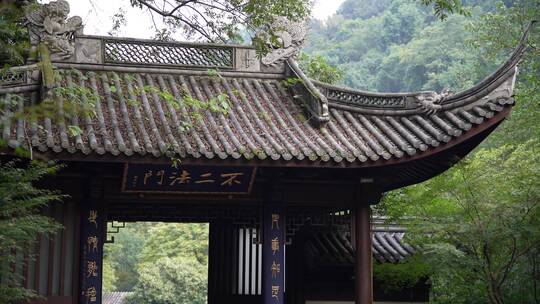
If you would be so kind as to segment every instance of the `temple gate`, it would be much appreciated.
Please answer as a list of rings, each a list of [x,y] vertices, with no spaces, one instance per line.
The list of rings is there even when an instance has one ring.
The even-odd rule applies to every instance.
[[[70,35],[57,42],[72,48],[50,49],[55,83],[50,83],[36,64],[37,58],[0,76],[0,97],[17,102],[5,102],[2,139],[12,148],[25,147],[41,158],[60,160],[68,167],[44,185],[71,195],[70,200],[45,210],[66,228],[50,240],[40,239],[36,249],[39,255],[36,261],[27,260],[20,270],[27,287],[35,289],[51,303],[101,304],[102,255],[108,221],[210,222],[209,303],[305,303],[310,300],[353,300],[360,304],[373,303],[372,260],[395,262],[414,253],[414,249],[402,242],[403,231],[373,228],[370,205],[377,204],[384,192],[429,179],[451,167],[485,139],[510,113],[517,66],[526,47],[525,36],[513,55],[495,72],[475,86],[458,94],[429,92],[390,94],[365,92],[314,81],[305,76],[295,60],[306,31],[294,31],[293,43],[258,59],[254,49],[248,46],[180,43],[82,35],[82,25],[76,23]],[[29,105],[38,104],[52,99],[58,117],[29,121],[13,114]],[[73,101],[91,106],[92,114],[68,111]],[[41,34],[39,19],[30,24],[32,34]],[[36,47],[45,38],[33,35],[32,40]]]

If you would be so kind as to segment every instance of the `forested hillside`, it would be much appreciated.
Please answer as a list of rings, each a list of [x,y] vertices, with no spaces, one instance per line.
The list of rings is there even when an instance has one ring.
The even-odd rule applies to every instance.
[[[444,88],[457,90],[469,87],[475,82],[492,71],[506,54],[493,58],[482,57],[482,49],[474,48],[478,39],[472,31],[474,22],[487,13],[496,11],[497,6],[503,2],[491,0],[487,1],[465,1],[470,7],[471,18],[460,15],[450,15],[446,21],[442,22],[435,17],[431,8],[423,6],[417,1],[363,0],[346,0],[336,14],[324,22],[313,19],[305,52],[314,55],[321,55],[327,59],[330,64],[337,65],[344,73],[343,85],[362,89],[394,92],[433,89],[439,91]]]

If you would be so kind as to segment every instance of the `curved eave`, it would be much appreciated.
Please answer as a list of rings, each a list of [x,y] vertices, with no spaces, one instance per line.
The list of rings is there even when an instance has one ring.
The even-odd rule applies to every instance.
[[[320,90],[325,93],[328,98],[329,106],[340,109],[368,114],[381,115],[408,115],[421,114],[426,111],[416,101],[415,97],[426,93],[425,91],[417,92],[395,93],[390,93],[366,91],[333,85],[313,80]],[[518,45],[507,60],[496,70],[491,74],[470,88],[460,92],[452,94],[444,98],[440,103],[442,112],[466,106],[476,102],[498,89],[503,83],[508,82],[508,88],[510,91],[507,97],[511,96],[517,73],[517,67],[522,59],[527,49],[528,38],[536,21],[532,21],[523,35]],[[390,106],[386,105],[373,105],[373,100],[386,100],[386,102],[390,102],[401,99],[403,104]],[[339,98],[340,94],[348,98],[343,99]],[[361,99],[364,102],[356,102]]]
[[[203,99],[212,97],[212,87],[229,91],[234,106],[229,115],[206,114],[203,125],[186,133],[178,131],[174,120],[182,118],[182,113],[172,113],[165,103],[149,94],[137,107],[138,114],[127,106],[126,99],[119,93],[110,92],[106,71],[96,72],[90,71],[87,77],[94,88],[102,93],[97,117],[87,120],[81,119],[56,123],[49,121],[40,122],[41,127],[26,123],[20,117],[15,121],[6,121],[2,134],[4,140],[13,148],[31,144],[34,153],[61,160],[104,161],[111,162],[146,162],[163,163],[170,162],[170,147],[175,147],[175,151],[185,163],[206,163],[290,167],[369,168],[378,168],[417,161],[434,154],[440,153],[473,138],[483,130],[502,121],[508,114],[513,103],[513,98],[482,99],[468,106],[431,115],[375,115],[330,108],[330,119],[326,126],[319,128],[301,119],[302,108],[280,83],[279,79],[243,78],[233,75],[217,80],[195,75],[129,74],[141,81],[140,86],[149,81],[162,84],[190,85],[189,90]],[[84,132],[75,136],[70,135],[68,128],[72,123]],[[242,94],[243,100],[232,98],[236,93],[230,91],[236,87]],[[117,88],[127,87],[136,83],[116,84]],[[172,93],[179,88],[167,87]],[[13,114],[5,111],[6,118]]]
[[[396,188],[423,181],[441,173],[453,165],[482,142],[511,112],[511,107],[507,106],[500,112],[489,119],[470,129],[467,133],[453,140],[415,155],[389,159],[379,159],[375,161],[362,162],[358,161],[352,162],[341,161],[343,162],[317,160],[313,161],[306,159],[302,160],[266,159],[247,159],[243,157],[236,159],[230,157],[225,159],[198,157],[200,158],[188,157],[182,159],[182,163],[195,165],[200,164],[231,165],[249,165],[265,167],[332,168],[355,169],[365,169],[366,175],[393,176],[383,181],[387,188]],[[170,163],[170,158],[164,155],[156,157],[152,154],[141,155],[137,154],[127,155],[123,153],[110,153],[92,154],[75,151],[71,152],[63,150],[56,151],[42,147],[34,147],[33,153],[45,158],[68,161],[122,163],[126,162],[163,164]],[[404,169],[404,176],[399,176],[389,173],[396,168]],[[388,174],[375,174],[372,172],[380,172],[381,168],[388,170]],[[440,166],[432,167],[434,157],[438,161]],[[448,160],[440,162],[440,157]],[[12,145],[14,149],[18,145]]]
[[[389,191],[425,181],[446,171],[462,159],[473,150],[495,130],[502,121],[494,121],[493,124],[487,125],[471,138],[456,144],[451,148],[440,151],[435,151],[419,159],[384,167],[378,174],[382,177],[378,182],[383,192]]]
[[[361,174],[381,177],[381,186],[387,189],[417,182],[440,173],[466,154],[463,149],[469,151],[480,143],[488,131],[492,130],[508,115],[513,104],[512,92],[519,62],[525,49],[526,35],[512,57],[495,72],[473,88],[446,98],[437,112],[429,115],[418,106],[415,93],[395,94],[370,93],[316,83],[310,92],[320,89],[322,94],[317,100],[328,103],[325,124],[312,125],[303,100],[284,84],[287,75],[275,73],[252,73],[233,71],[221,72],[219,77],[208,72],[189,68],[175,69],[70,63],[56,63],[61,78],[56,85],[63,88],[77,85],[97,94],[96,115],[92,117],[67,116],[58,120],[45,119],[37,122],[25,122],[23,118],[13,113],[26,107],[22,97],[16,104],[8,100],[3,105],[2,139],[12,148],[30,147],[35,155],[68,161],[169,163],[172,156],[190,164],[245,165],[276,167],[344,168],[362,170]],[[189,96],[202,101],[214,100],[224,93],[229,98],[230,107],[227,113],[203,111],[198,121],[193,117],[187,105],[174,106],[154,91],[145,91],[148,86],[173,95],[179,100]],[[11,94],[22,96],[28,101],[38,102],[43,98],[37,86],[26,81],[24,84],[0,88],[0,98],[6,99]],[[55,101],[59,113],[63,112],[65,101],[58,97]],[[432,159],[444,156],[451,160],[434,166]],[[397,166],[404,175],[398,179],[392,170]],[[192,126],[186,130],[181,128],[183,121]],[[81,132],[70,133],[70,126]],[[349,100],[340,100],[338,96],[345,96]],[[30,71],[27,75],[28,80],[34,74]],[[29,65],[28,70],[37,68]]]

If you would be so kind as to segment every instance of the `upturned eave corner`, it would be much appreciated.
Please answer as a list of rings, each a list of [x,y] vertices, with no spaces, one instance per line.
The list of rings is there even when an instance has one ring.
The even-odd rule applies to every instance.
[[[501,105],[513,104],[513,92],[518,71],[518,67],[529,47],[528,38],[538,21],[531,21],[524,32],[519,42],[511,55],[497,70],[470,88],[459,92],[453,92],[446,89],[441,92],[429,91],[397,93],[372,92],[336,86],[312,80],[315,85],[323,92],[331,108],[335,108],[367,114],[400,116],[405,115],[419,115],[423,117],[429,117],[439,113],[444,113],[450,111],[455,112],[461,109],[469,109],[490,102]]]

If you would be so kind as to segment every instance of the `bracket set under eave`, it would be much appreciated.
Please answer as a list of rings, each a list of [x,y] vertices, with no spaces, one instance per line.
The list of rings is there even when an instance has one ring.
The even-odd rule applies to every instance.
[[[299,80],[290,85],[293,92],[294,96],[302,101],[305,107],[307,114],[310,115],[309,120],[315,122],[317,126],[321,126],[330,120],[330,118],[327,99],[304,73],[300,68],[296,60],[291,58],[286,60],[286,73],[287,77],[293,77]]]

